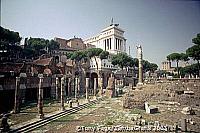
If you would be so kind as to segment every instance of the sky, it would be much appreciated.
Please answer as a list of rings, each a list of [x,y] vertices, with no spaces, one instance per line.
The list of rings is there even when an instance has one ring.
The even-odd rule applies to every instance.
[[[197,33],[200,33],[200,1],[194,0],[1,0],[1,26],[19,32],[21,37],[37,37],[49,39],[53,39],[55,37],[59,37],[67,39],[73,38],[75,36],[83,39],[83,40],[96,35],[100,33],[102,29],[108,26],[113,18],[114,22],[119,24],[119,25],[125,32],[124,36],[127,40],[127,53],[129,45],[131,50],[131,56],[135,58],[136,56],[136,47],[139,43],[143,48],[143,53],[144,59],[161,66],[161,62],[166,60],[167,55],[174,52],[185,52],[185,50],[193,45],[191,40],[195,37]]]

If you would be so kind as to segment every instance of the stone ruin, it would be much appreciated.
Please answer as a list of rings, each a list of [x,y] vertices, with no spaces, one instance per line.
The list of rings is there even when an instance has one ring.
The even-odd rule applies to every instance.
[[[115,97],[116,93],[115,95],[115,79],[113,74],[111,74],[111,76],[108,81],[108,85],[106,89],[105,95],[107,96],[105,97],[111,98]]]
[[[140,109],[144,109],[144,103],[146,102],[140,99],[132,98],[135,96],[132,94],[126,93],[128,94],[125,94],[124,98],[123,96],[123,108],[131,109],[134,108]]]
[[[158,108],[154,106],[148,104],[148,102],[145,102],[145,109],[146,113],[150,114],[157,113],[158,112]]]
[[[195,113],[195,111],[190,107],[184,107],[181,112],[186,115],[194,115]]]

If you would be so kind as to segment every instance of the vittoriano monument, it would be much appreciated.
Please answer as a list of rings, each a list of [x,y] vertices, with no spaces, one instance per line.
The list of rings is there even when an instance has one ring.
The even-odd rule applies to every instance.
[[[138,69],[139,73],[139,77],[137,86],[143,85],[143,67],[142,62],[143,58],[143,54],[141,45],[136,46],[137,48],[137,56],[139,63],[139,71]]]

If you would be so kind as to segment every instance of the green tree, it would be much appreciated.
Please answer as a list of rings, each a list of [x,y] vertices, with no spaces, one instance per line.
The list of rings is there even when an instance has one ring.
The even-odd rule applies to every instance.
[[[186,74],[191,75],[198,75],[198,64],[196,64],[198,63],[194,64],[184,67],[180,68],[180,72],[181,76],[185,76]]]
[[[117,65],[122,69],[126,66],[130,65],[129,60],[130,62],[130,57],[125,53],[119,53],[115,55],[114,55],[111,60],[111,61],[113,65]]]
[[[71,57],[73,54],[73,52],[67,52],[66,55],[67,59],[71,59]]]
[[[179,54],[181,55],[181,60],[186,62],[190,60],[187,54],[183,53]]]
[[[154,72],[156,69],[157,71],[158,65],[157,64],[148,62],[147,60],[143,60],[142,62],[143,68],[144,73],[145,72],[149,71]]]
[[[195,44],[200,45],[200,33],[198,33],[196,37],[192,39],[192,42]]]
[[[1,52],[0,55],[2,57],[6,57],[17,58],[19,57],[22,50],[23,49],[19,46],[20,40],[21,42],[21,37],[20,37],[18,32],[11,31],[8,29],[6,29],[0,26],[0,50],[5,52]]]
[[[150,63],[150,71],[153,72],[157,70],[158,69],[158,65],[154,63]]]
[[[166,57],[169,62],[171,62],[172,61],[171,56],[171,54]]]
[[[176,61],[176,67],[178,74],[178,78],[179,76],[179,62],[181,59],[181,54],[177,53],[173,53],[169,55],[168,54],[167,59],[172,61]]]
[[[100,57],[100,54],[101,54],[101,57],[103,59],[104,57],[107,57],[104,55],[103,54],[107,54],[107,53],[103,53],[103,54],[101,54],[103,51],[101,48],[91,48],[86,51],[88,57],[91,59],[93,57],[95,59],[96,66],[98,71],[98,62],[97,62],[97,57]],[[108,56],[108,55],[107,55]]]
[[[48,41],[50,42],[46,42],[47,44],[48,51],[51,55],[52,53],[53,50],[58,50],[60,45],[59,44],[59,43],[53,40]]]
[[[186,50],[186,54],[194,60],[198,61],[197,62],[199,73],[198,75],[200,76],[200,62],[199,64],[200,58],[200,45],[195,45],[191,47]]]
[[[35,52],[33,49],[29,48],[24,48],[23,50],[23,54],[25,58],[31,59],[34,55],[34,51]]]
[[[83,59],[88,57],[87,56],[85,52],[86,51],[75,51],[74,53],[73,51],[73,55],[72,53],[70,59],[74,60],[77,64],[79,62]]]
[[[33,50],[35,54],[36,57],[41,55],[42,52],[41,51],[48,45],[48,41],[42,38],[31,38],[27,40],[28,46],[27,44],[27,48],[29,48]]]
[[[192,39],[192,41],[195,45],[191,47],[186,50],[186,54],[194,60],[198,61],[197,62],[197,66],[199,73],[198,71],[198,76],[200,76],[200,62],[199,64],[200,56],[200,33],[198,33],[196,37]]]
[[[108,58],[109,52],[107,51],[102,51],[99,55],[99,56],[101,60],[106,59]]]

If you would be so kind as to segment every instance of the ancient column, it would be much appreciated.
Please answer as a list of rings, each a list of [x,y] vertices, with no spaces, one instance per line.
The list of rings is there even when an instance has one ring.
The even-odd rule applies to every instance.
[[[56,77],[56,100],[58,100],[58,93],[59,83],[59,79],[60,78]]]
[[[86,100],[88,100],[88,96],[89,84],[90,80],[89,82],[90,78],[86,78]]]
[[[20,103],[24,103],[25,101],[26,87],[26,81],[27,77],[25,73],[21,73],[20,76],[20,96],[19,100],[20,98]]]
[[[181,119],[181,130],[182,132],[186,132],[187,130],[187,126],[186,119]]]
[[[137,54],[139,62],[139,74],[138,85],[143,85],[143,72],[142,59],[143,57],[142,48],[140,44],[138,47],[137,45],[137,51],[138,53]]]
[[[96,97],[97,89],[97,78],[94,78],[94,97]]]
[[[110,78],[109,76],[108,85],[106,89],[106,94],[105,95],[109,98],[113,98],[115,95],[115,78],[113,74],[112,73]]]
[[[72,96],[71,95],[71,78],[68,78],[68,97]]]
[[[61,79],[61,111],[64,111],[65,110],[64,103],[64,82],[65,78],[63,76]]]
[[[13,109],[14,113],[19,113],[20,111],[20,107],[19,109],[20,103],[20,95],[19,97],[20,93],[20,77],[16,77],[16,84],[15,93],[15,97],[14,110]]]
[[[78,78],[76,76],[75,81],[75,101],[77,101],[77,96],[78,84]]]
[[[78,78],[77,87],[77,96],[80,95],[80,79],[81,77]]]
[[[39,87],[38,100],[38,115],[40,119],[44,118],[43,109],[43,88],[42,87],[43,77],[39,77]]]
[[[52,75],[51,82],[51,98],[54,98],[52,99],[56,98],[56,82],[55,84],[56,78],[53,76]]]
[[[100,86],[100,91],[99,93],[102,97],[103,93],[104,84],[103,81],[103,77],[104,76],[100,77],[100,84],[99,82]]]

